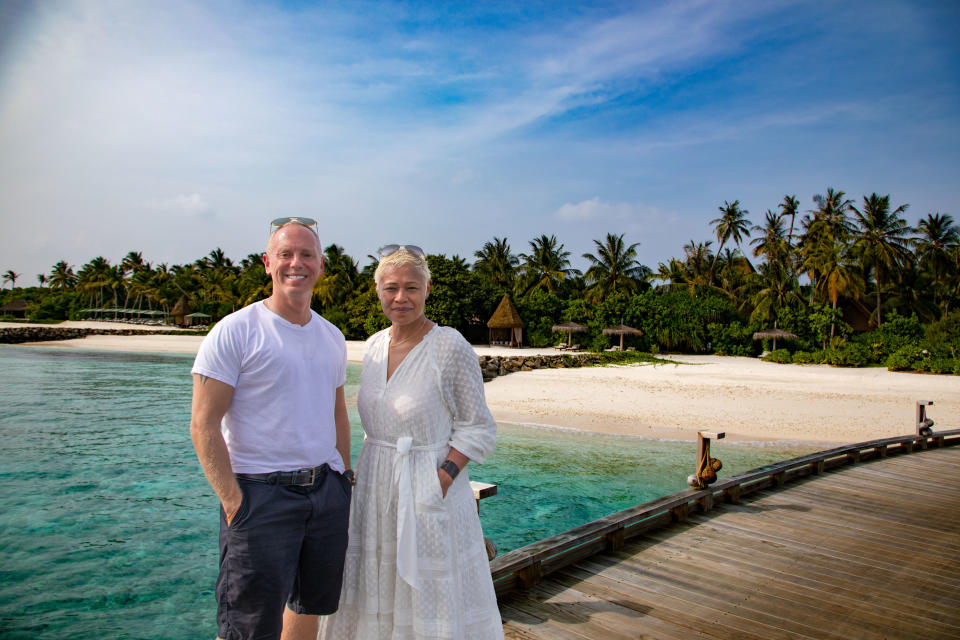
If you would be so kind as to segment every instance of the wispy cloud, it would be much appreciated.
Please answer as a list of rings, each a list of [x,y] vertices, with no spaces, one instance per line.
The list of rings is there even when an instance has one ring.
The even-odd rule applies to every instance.
[[[947,27],[957,12],[892,0],[853,0],[849,7],[809,0],[771,3],[695,0],[686,2],[439,6],[385,2],[373,6],[122,0],[68,0],[30,5],[29,18],[0,30],[0,216],[9,232],[0,236],[1,269],[38,270],[66,256],[73,263],[89,259],[78,226],[97,242],[120,248],[148,223],[157,251],[189,245],[163,220],[186,216],[195,222],[195,246],[260,246],[264,219],[283,213],[313,215],[328,225],[327,236],[358,256],[416,227],[423,245],[468,255],[488,238],[464,235],[464,220],[487,219],[489,236],[511,233],[517,247],[538,233],[575,229],[579,238],[559,239],[571,246],[615,231],[644,237],[645,251],[675,254],[689,237],[708,232],[707,220],[724,198],[766,202],[770,191],[829,180],[841,189],[871,179],[870,189],[899,189],[894,198],[915,210],[946,210],[960,195],[953,184],[960,161],[956,150],[960,105],[955,77],[958,48]],[[26,210],[45,224],[51,256],[30,252],[14,219]],[[764,180],[773,165],[783,174],[774,187]],[[749,204],[754,211],[776,204]],[[137,223],[117,224],[126,215]]]
[[[200,194],[194,193],[151,200],[146,203],[147,207],[160,213],[169,214],[180,217],[199,218],[209,218],[214,216],[214,209]]]

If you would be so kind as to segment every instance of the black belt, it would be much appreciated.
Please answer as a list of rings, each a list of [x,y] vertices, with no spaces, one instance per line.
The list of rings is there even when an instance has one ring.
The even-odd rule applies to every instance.
[[[236,474],[236,478],[276,485],[311,486],[331,468],[326,463],[318,467],[301,469],[294,471],[289,471],[253,474]]]

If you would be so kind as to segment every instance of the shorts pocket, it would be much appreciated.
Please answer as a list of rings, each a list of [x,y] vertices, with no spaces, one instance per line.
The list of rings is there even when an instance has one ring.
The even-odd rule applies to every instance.
[[[240,506],[228,525],[228,529],[235,529],[246,519],[250,510],[250,498],[248,489],[240,482],[240,488],[242,495]]]

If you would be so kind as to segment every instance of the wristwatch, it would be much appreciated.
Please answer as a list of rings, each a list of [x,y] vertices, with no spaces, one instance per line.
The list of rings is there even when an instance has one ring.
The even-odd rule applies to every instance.
[[[342,474],[343,477],[346,478],[351,485],[356,485],[356,478],[353,469],[346,469]]]
[[[444,470],[451,478],[451,479],[455,479],[460,472],[460,468],[456,464],[456,463],[449,459],[446,459],[438,468]]]

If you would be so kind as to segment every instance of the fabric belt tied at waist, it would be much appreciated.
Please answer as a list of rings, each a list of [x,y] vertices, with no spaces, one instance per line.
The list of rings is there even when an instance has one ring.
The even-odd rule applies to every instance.
[[[399,464],[394,466],[394,481],[398,492],[397,515],[397,564],[399,576],[413,588],[419,590],[419,578],[416,527],[415,499],[410,458],[410,451],[436,451],[445,449],[448,445],[446,442],[413,446],[411,436],[399,437],[396,443],[366,438],[365,443],[396,449],[396,454]]]

